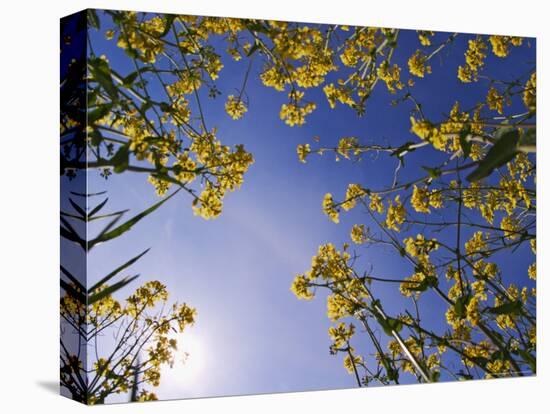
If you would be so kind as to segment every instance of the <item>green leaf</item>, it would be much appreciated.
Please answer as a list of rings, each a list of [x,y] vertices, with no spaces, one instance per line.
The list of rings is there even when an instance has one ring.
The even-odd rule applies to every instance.
[[[386,321],[390,329],[396,332],[400,332],[402,330],[403,326],[403,324],[401,320],[394,318],[387,318]]]
[[[86,249],[86,241],[80,238],[77,234],[73,233],[62,227],[60,227],[60,236],[68,240],[75,242],[80,245],[83,249]]]
[[[159,36],[159,38],[161,38],[167,35],[169,31],[172,27],[173,22],[176,16],[177,15],[170,14],[166,14],[164,15],[165,19],[165,27],[163,31]]]
[[[245,22],[246,26],[248,30],[263,33],[267,33],[269,32],[268,28],[264,26],[261,22],[261,21],[256,20],[252,20],[246,19]]]
[[[467,294],[465,295],[460,297],[456,299],[456,301],[454,305],[454,310],[457,316],[461,319],[465,318],[466,316],[466,307],[470,301],[471,297],[471,296]]]
[[[125,86],[131,86],[139,75],[139,71],[134,71],[122,79],[122,84]]]
[[[153,106],[153,103],[149,100],[145,102],[144,102],[140,109],[141,112],[144,113],[148,110]],[[161,105],[161,110],[163,110],[165,112],[172,112],[170,106],[167,105],[163,102]],[[162,109],[163,107],[168,110],[166,110]],[[162,105],[164,103],[166,106]]]
[[[92,217],[100,211],[105,205],[108,201],[110,199],[106,198],[105,200],[92,209],[90,213],[88,214],[88,218],[90,218]]]
[[[106,103],[106,104],[99,105],[91,111],[90,110],[87,114],[87,120],[88,124],[93,124],[98,120],[106,116],[111,110],[114,104],[110,103]]]
[[[86,296],[81,292],[77,290],[72,286],[63,280],[60,280],[60,284],[61,286],[69,296],[71,296],[77,300],[82,304],[86,305]]]
[[[85,210],[83,209],[76,203],[70,198],[69,197],[69,201],[71,205],[75,210],[78,214],[79,214],[84,218],[87,216]]]
[[[534,374],[535,372],[536,374],[536,358],[528,352],[522,349],[519,349],[518,352],[519,354],[523,359],[530,367]]]
[[[487,309],[490,313],[497,315],[517,314],[520,312],[521,308],[522,305],[520,301],[511,301],[496,307],[492,307]]]
[[[254,53],[260,48],[260,44],[257,40],[247,53],[246,56],[249,57]]]
[[[124,49],[124,53],[129,57],[133,59],[138,59],[139,57],[139,55],[137,51],[131,48],[126,48],[128,49]]]
[[[422,292],[427,290],[428,288],[437,286],[438,285],[438,281],[436,277],[432,276],[426,276],[422,281],[415,285],[411,283],[407,283],[407,290],[416,291]]]
[[[120,147],[110,161],[113,166],[113,171],[116,173],[121,173],[127,169],[129,164],[129,145],[125,144]]]
[[[489,361],[488,359],[484,357],[475,356],[470,358],[472,360],[478,365],[484,367],[486,366]]]
[[[91,145],[97,147],[100,145],[103,140],[103,136],[102,135],[99,131],[98,129],[93,129],[89,134],[89,135],[91,138]]]
[[[92,9],[87,9],[87,16],[88,24],[94,28],[98,30],[100,29],[100,23],[96,10]]]
[[[460,144],[463,154],[464,159],[468,158],[469,154],[470,155],[472,144],[467,138],[471,131],[471,126],[469,125],[465,125],[460,132],[459,136],[459,140]]]
[[[88,296],[88,305],[91,305],[96,302],[110,295],[116,291],[119,290],[140,276],[136,275],[131,277],[124,279],[106,288],[95,294]]]
[[[435,168],[423,166],[420,167],[427,172],[431,178],[435,179],[441,176],[441,169],[439,168]]]
[[[95,215],[92,217],[88,216],[89,221],[92,221],[107,218],[111,217],[115,217],[115,216],[119,218],[125,213],[129,211],[129,209],[125,209],[127,210],[123,210],[111,213],[100,215]]]
[[[467,180],[471,182],[475,182],[488,176],[497,168],[512,160],[518,152],[519,133],[518,129],[506,127],[507,128],[500,128],[495,134],[496,141],[483,160],[479,162],[478,167],[471,173],[467,176]]]
[[[417,149],[416,148],[412,148],[410,147],[416,143],[412,141],[407,141],[407,142],[396,149],[389,155],[394,156],[395,156],[399,158],[399,159],[403,159],[404,155],[407,153],[413,152]]]
[[[86,291],[85,287],[66,269],[62,266],[60,266],[60,269],[63,274],[73,283],[76,285],[76,289],[83,293],[84,292]]]
[[[91,287],[88,291],[89,294],[93,293],[97,289],[102,285],[106,283],[116,275],[133,264],[137,261],[151,249],[147,249],[117,268],[111,272]]]
[[[139,214],[135,216],[121,225],[112,230],[103,232],[97,237],[88,243],[89,249],[99,243],[107,241],[120,236],[121,235],[132,228],[132,226],[145,217],[154,211],[171,198],[181,190],[179,188],[170,195]]]
[[[108,63],[104,60],[100,58],[90,58],[88,62],[89,69],[91,74],[93,78],[107,93],[111,98],[113,102],[118,102],[118,90],[113,81],[111,74],[111,70]]]
[[[99,192],[93,193],[83,193],[71,191],[70,194],[81,197],[89,197],[106,194],[106,191]]]
[[[523,152],[528,153],[532,153],[536,152],[536,128],[529,128],[525,133],[521,135],[520,140],[519,149]]]

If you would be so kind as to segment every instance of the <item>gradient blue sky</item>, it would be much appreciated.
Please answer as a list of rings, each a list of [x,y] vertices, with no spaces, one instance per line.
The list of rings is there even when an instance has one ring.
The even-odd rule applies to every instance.
[[[243,187],[225,198],[223,214],[216,220],[206,221],[193,215],[189,195],[181,193],[137,225],[126,235],[93,250],[88,261],[88,283],[93,283],[118,264],[149,247],[153,248],[131,270],[142,275],[132,286],[119,294],[121,298],[146,280],[158,279],[167,285],[172,300],[188,303],[198,309],[197,325],[189,330],[204,348],[202,369],[186,381],[164,380],[156,392],[160,399],[327,389],[355,387],[355,379],[344,370],[341,356],[329,356],[328,320],[323,292],[310,302],[297,300],[288,288],[296,274],[307,270],[319,245],[330,241],[338,246],[349,240],[349,231],[354,223],[370,224],[368,218],[358,209],[343,215],[338,226],[321,213],[321,200],[327,191],[341,199],[350,181],[375,189],[391,184],[396,160],[385,158],[354,163],[344,160],[336,163],[331,155],[309,157],[307,165],[299,163],[295,145],[312,141],[312,136],[319,136],[323,145],[334,146],[340,137],[355,136],[363,140],[382,140],[395,145],[416,139],[409,131],[409,104],[390,107],[392,96],[380,83],[367,104],[366,116],[360,119],[352,109],[341,106],[331,111],[322,91],[308,91],[307,96],[319,105],[303,127],[288,127],[279,118],[280,105],[286,102],[286,95],[265,87],[258,80],[262,62],[256,58],[247,88],[249,110],[241,121],[232,121],[224,110],[225,97],[239,89],[248,63],[223,58],[225,66],[216,84],[223,94],[215,100],[202,98],[208,127],[218,127],[218,136],[224,144],[243,144],[255,156],[255,163],[246,175]],[[487,90],[487,83],[463,85],[456,78],[456,68],[463,63],[468,35],[460,35],[452,46],[431,62],[433,74],[422,80],[416,80],[415,97],[420,101],[427,116],[436,119],[449,111],[456,99],[467,109],[477,103]],[[106,181],[92,170],[88,177],[89,192],[108,190],[111,210],[131,207],[133,214],[159,200],[144,175],[128,173],[113,175]],[[356,249],[364,266],[373,265],[377,275],[401,277],[411,275],[411,267],[387,248]],[[515,75],[527,72],[535,60],[535,43],[531,40],[531,47],[525,45],[512,51],[511,58],[504,62],[490,56],[486,68],[497,77],[512,79]],[[123,74],[131,71],[130,62],[114,42],[107,42],[102,34],[110,25],[102,17],[102,32],[89,31],[96,55],[106,54],[113,67]],[[420,166],[438,165],[439,155],[435,152],[422,151],[407,157],[407,167],[401,176],[402,181],[421,175]],[[393,61],[404,68],[403,75],[406,79],[406,59],[419,47],[415,31],[402,31]],[[521,249],[512,256],[502,256],[502,266],[522,279],[533,256]],[[433,324],[443,324],[441,317],[445,308],[440,299],[426,294],[423,299],[433,312]],[[375,288],[378,296],[398,309],[403,302],[393,287]],[[368,355],[367,343],[357,341],[357,349]],[[438,33],[434,44],[449,35]]]

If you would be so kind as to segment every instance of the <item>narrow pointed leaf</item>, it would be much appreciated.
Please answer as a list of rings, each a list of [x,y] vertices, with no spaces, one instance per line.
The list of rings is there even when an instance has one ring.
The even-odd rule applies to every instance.
[[[108,63],[104,60],[100,58],[91,58],[88,65],[91,74],[93,78],[107,93],[110,97],[113,102],[118,102],[118,90],[113,81],[110,68]]]
[[[70,193],[73,195],[83,197],[89,197],[106,194],[106,191],[99,192],[93,193],[83,193],[71,191]]]
[[[119,290],[140,276],[136,275],[131,277],[124,279],[108,287],[95,294],[88,296],[88,305],[91,305],[96,302],[106,297]]]
[[[114,270],[95,284],[89,289],[88,293],[91,294],[102,285],[108,282],[112,278],[123,270],[129,267],[147,253],[151,249],[147,249],[141,253],[128,261]]]
[[[105,200],[91,210],[92,211],[88,214],[88,218],[90,218],[94,216],[97,213],[104,207],[108,200],[108,198],[105,199]]]
[[[73,283],[74,283],[81,292],[85,292],[86,290],[82,284],[65,268],[62,266],[60,266],[60,269],[63,274]]]
[[[117,216],[121,216],[130,210],[128,209],[124,210],[123,210],[112,213],[101,215],[94,215],[93,217],[89,217],[89,221],[92,221],[110,217]]]
[[[478,167],[466,177],[468,181],[473,182],[480,180],[488,176],[496,169],[510,161],[515,157],[518,152],[519,130],[512,128],[500,128],[494,136],[498,139],[493,146],[488,152],[483,160],[479,162]]]
[[[121,235],[132,228],[132,226],[145,217],[154,211],[171,198],[181,190],[179,188],[170,195],[164,199],[154,204],[154,205],[135,216],[121,225],[110,231],[104,233],[89,242],[89,247],[90,249],[97,244],[103,242],[107,241],[120,236]]]
[[[81,304],[86,305],[86,296],[81,292],[80,292],[63,280],[60,280],[60,284],[67,294],[71,296],[80,302]]]
[[[75,210],[78,213],[83,217],[85,218],[87,215],[84,209],[83,209],[76,203],[70,198],[69,197],[69,201],[71,205]]]

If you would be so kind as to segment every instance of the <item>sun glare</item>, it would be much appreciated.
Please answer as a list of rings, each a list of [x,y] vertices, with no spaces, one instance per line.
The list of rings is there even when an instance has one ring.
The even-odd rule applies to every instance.
[[[163,370],[162,376],[163,382],[172,385],[183,385],[181,386],[191,385],[199,381],[204,372],[205,358],[205,350],[203,342],[198,336],[193,333],[185,332],[174,336],[177,341],[177,349],[173,366],[166,366]]]

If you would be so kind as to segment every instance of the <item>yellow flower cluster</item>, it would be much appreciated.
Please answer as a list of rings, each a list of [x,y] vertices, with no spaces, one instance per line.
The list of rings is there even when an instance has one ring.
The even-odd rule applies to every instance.
[[[415,210],[415,211],[423,213],[430,213],[430,207],[437,208],[442,208],[443,204],[441,190],[434,189],[430,191],[427,187],[418,187],[414,184],[413,193],[411,199],[411,204]]]
[[[432,37],[436,34],[432,31],[425,31],[419,30],[418,32],[417,30],[419,40],[422,46],[431,46],[431,41],[430,37]]]
[[[519,236],[519,230],[520,228],[518,220],[514,217],[510,216],[504,216],[501,222],[500,227],[504,232],[504,236],[510,240],[516,240]]]
[[[467,255],[471,255],[480,254],[486,250],[487,244],[488,234],[484,235],[482,231],[476,231],[472,236],[465,244],[465,250]]]
[[[400,199],[398,194],[394,199],[395,200],[389,202],[385,224],[388,229],[392,229],[396,231],[400,231],[400,226],[405,222],[406,211]]]
[[[237,120],[243,117],[244,113],[247,113],[247,108],[241,98],[237,97],[237,98],[233,95],[229,95],[227,101],[225,105],[225,109],[227,113],[232,119]]]
[[[164,44],[159,38],[160,34],[164,33],[166,20],[159,16],[156,16],[148,20],[141,22],[137,22],[137,12],[129,11],[122,14],[123,18],[121,25],[122,29],[117,42],[117,46],[124,49],[139,53],[139,58],[147,63],[155,63],[157,55],[161,53],[164,49]],[[108,33],[107,36],[112,38],[111,33]]]
[[[327,297],[327,315],[330,320],[334,322],[338,320],[352,315],[354,310],[353,303],[345,297],[338,294],[332,294]]]
[[[355,224],[352,228],[350,235],[352,241],[356,244],[362,244],[366,242],[367,238],[364,224],[359,225]]]
[[[501,209],[506,211],[508,215],[511,215],[521,200],[528,209],[531,205],[531,200],[527,191],[521,181],[522,180],[514,179],[511,177],[504,176],[499,182],[501,194],[505,200],[500,207]]]
[[[207,187],[203,190],[198,198],[194,199],[192,207],[194,214],[200,216],[206,220],[217,217],[221,214],[223,205],[221,200],[223,193],[217,189],[212,187],[211,185],[207,185]]]
[[[420,293],[420,289],[415,289],[422,283],[426,283],[428,278],[435,283],[436,279],[435,267],[430,262],[430,253],[438,249],[439,245],[436,239],[425,239],[423,235],[419,234],[414,238],[411,237],[404,240],[405,250],[410,256],[418,260],[418,265],[417,270],[412,276],[405,278],[405,282],[400,284],[400,293],[406,297],[411,297],[415,292],[417,297]]]
[[[359,28],[355,28],[355,33],[346,40],[344,44],[345,46],[344,51],[340,54],[340,58],[344,66],[353,67],[369,59],[369,55],[376,47],[376,45],[382,41],[379,30],[376,28],[367,28],[366,30],[362,30]]]
[[[317,255],[313,256],[310,270],[302,274],[296,276],[292,285],[291,290],[298,298],[305,299],[311,299],[314,295],[310,288],[315,286],[318,279],[330,284],[335,288],[341,289],[341,293],[333,293],[327,297],[327,314],[330,319],[334,321],[352,314],[357,306],[364,306],[364,299],[368,298],[368,293],[361,281],[353,276],[353,270],[348,263],[351,259],[350,255],[346,250],[348,246],[345,243],[343,251],[337,250],[331,243],[319,246]]]
[[[380,79],[385,82],[389,92],[393,94],[402,89],[404,85],[400,80],[400,74],[401,68],[395,63],[391,68],[389,62],[385,59],[380,65],[377,70],[377,74]]]
[[[523,101],[525,105],[530,111],[534,111],[536,108],[536,72],[533,72],[529,79],[526,83],[523,94]]]
[[[333,199],[332,194],[328,193],[323,197],[322,207],[324,214],[325,214],[335,223],[339,223],[339,213],[335,206],[334,200]]]
[[[466,306],[466,319],[473,327],[477,326],[481,319],[481,314],[479,308],[479,304],[480,300],[479,296],[475,295],[469,300]]]
[[[280,116],[281,120],[284,120],[287,125],[292,126],[296,125],[300,126],[304,124],[306,115],[311,113],[316,109],[316,104],[312,102],[308,102],[303,105],[299,105],[305,93],[301,91],[293,91],[289,94],[290,102],[287,104],[283,104],[280,111]]]
[[[165,285],[164,285],[158,281],[149,281],[140,287],[131,295],[126,299],[127,305],[124,312],[135,317],[145,308],[152,308],[159,302],[166,302],[168,298],[168,292]]]
[[[486,262],[481,259],[474,262],[473,271],[473,275],[477,278],[485,280],[486,279],[493,279],[498,275],[499,269],[496,263],[492,262]]]
[[[274,66],[267,68],[261,73],[260,78],[265,86],[271,87],[278,91],[283,91],[285,87],[285,83],[290,82],[282,70]]]
[[[496,319],[496,323],[499,328],[504,331],[508,329],[512,330],[516,329],[516,316],[511,313],[501,314],[497,315]],[[494,307],[502,306],[506,303],[508,303],[509,299],[516,300],[519,298],[519,291],[515,285],[511,284],[507,290],[508,295],[512,298],[503,298],[499,296],[495,296],[494,301]]]
[[[490,373],[486,374],[485,378],[489,379],[492,378],[499,378],[504,376],[508,376],[512,366],[510,361],[508,360],[496,359],[496,360],[488,362],[486,366]]]
[[[429,254],[434,251],[438,249],[439,245],[436,239],[427,239],[421,234],[417,234],[416,238],[409,237],[404,240],[405,250],[411,257],[418,258],[419,263],[423,265],[423,266],[427,266],[429,262]]]
[[[192,143],[190,147],[190,152],[195,154],[196,162],[201,164],[207,167],[207,174],[211,174],[215,178],[215,182],[209,179],[203,191],[193,202],[193,206],[194,213],[206,219],[215,218],[221,213],[222,207],[222,200],[227,191],[233,191],[241,186],[244,175],[254,160],[251,154],[245,151],[243,145],[237,145],[233,151],[227,146],[222,145],[215,135],[215,129],[213,132],[196,135],[192,135]],[[191,178],[190,174],[184,178]]]
[[[164,114],[165,118],[171,115],[171,123],[176,126],[181,126],[186,124],[189,122],[191,113],[189,106],[189,101],[185,97],[185,96],[180,94],[180,95],[174,97],[172,104],[168,112]]]
[[[291,286],[291,290],[297,298],[307,300],[313,299],[314,295],[309,288],[308,279],[303,275],[297,275],[294,279]]]
[[[341,207],[346,211],[348,211],[355,207],[358,199],[365,197],[367,194],[366,190],[361,187],[360,185],[356,184],[349,184],[346,192],[345,201],[341,203]]]
[[[113,321],[118,317],[125,313],[125,310],[118,301],[113,298],[112,295],[108,295],[88,306],[86,314],[86,322],[95,327],[99,326],[107,320]],[[98,293],[108,288],[108,285],[104,285],[99,287],[95,292]]]
[[[178,72],[179,79],[172,84],[167,86],[167,91],[171,97],[179,97],[186,94],[190,94],[197,90],[201,87],[203,80],[199,69],[196,68],[182,70]]]
[[[340,139],[337,148],[337,153],[347,159],[350,159],[350,151],[354,155],[358,155],[360,152],[360,147],[357,138],[353,137],[345,137]]]
[[[480,182],[471,182],[469,188],[463,189],[463,205],[468,208],[472,209],[477,207],[482,201],[482,195],[480,189]]]
[[[157,195],[160,197],[164,196],[169,189],[171,185],[168,181],[160,179],[157,178],[151,175],[147,178],[147,179],[149,183],[151,183],[154,187]]]
[[[416,370],[413,365],[405,354],[400,344],[395,340],[390,340],[387,345],[387,346],[391,353],[393,358],[399,360],[400,366],[403,372],[407,372],[414,375],[417,374]],[[419,360],[422,356],[422,348],[417,339],[413,337],[409,337],[404,340],[405,347]],[[431,363],[434,364],[433,357]]]
[[[535,280],[536,280],[537,274],[536,266],[536,262],[530,265],[528,269],[528,275],[530,279]]]
[[[464,347],[464,354],[468,357],[475,360],[477,358],[484,358],[488,359],[493,351],[493,349],[489,342],[485,340],[481,340],[478,344],[470,344]],[[463,357],[463,362],[466,366],[470,367],[474,367],[474,363],[469,359]]]
[[[489,37],[489,40],[492,46],[492,50],[495,55],[503,58],[508,56],[509,52],[509,45],[517,46],[521,46],[523,40],[521,37],[503,36],[494,35]]]
[[[273,43],[273,47],[270,52],[270,62],[266,64],[260,77],[264,85],[271,87],[279,91],[283,91],[286,84],[292,83],[303,88],[310,88],[318,86],[323,83],[327,74],[337,69],[333,62],[333,49],[326,47],[326,39],[318,29],[307,26],[301,26],[295,30],[288,30],[288,23],[269,21],[269,37]],[[297,99],[286,107],[291,106],[290,111],[296,110],[298,114],[296,118],[297,122],[288,123],[291,125],[296,124],[300,125],[304,115],[314,110],[315,106],[311,103],[305,106],[307,113],[302,114],[296,109]],[[301,63],[296,67],[288,62],[290,59]]]
[[[437,127],[430,122],[426,120],[422,120],[418,121],[414,117],[410,117],[411,125],[411,132],[413,133],[423,140],[429,141],[435,148],[441,151],[446,151],[447,147],[448,139]]]
[[[511,177],[524,181],[533,174],[533,165],[526,153],[518,153],[512,161],[508,163],[508,169]]]
[[[468,50],[465,52],[466,64],[458,68],[458,79],[466,83],[477,81],[479,71],[483,66],[486,55],[484,51],[487,47],[484,41],[478,37],[479,38],[469,40],[468,45]]]
[[[374,212],[381,214],[384,212],[384,205],[382,201],[382,199],[378,194],[374,193],[373,192],[370,196],[370,198],[369,209]]]
[[[330,106],[333,110],[336,106],[337,101],[341,103],[350,106],[354,106],[355,102],[352,96],[353,90],[346,86],[340,86],[336,87],[333,83],[331,83],[322,88],[326,96]]]
[[[350,374],[354,374],[355,372],[356,366],[363,363],[363,358],[359,355],[353,355],[353,353],[351,357],[348,353],[344,359],[343,363],[345,368],[348,372]]]
[[[297,152],[299,159],[300,162],[305,163],[307,155],[311,153],[310,143],[305,143],[307,144],[299,144],[297,147]]]
[[[172,167],[174,171],[175,176],[177,180],[183,183],[189,184],[196,178],[197,170],[197,166],[196,162],[191,159],[187,151],[178,156]]]
[[[496,88],[492,87],[491,87],[488,92],[486,100],[488,106],[490,110],[495,110],[500,114],[504,113],[503,112],[503,106],[505,101],[504,96],[500,94]]]
[[[426,73],[429,74],[431,73],[431,66],[426,65],[427,60],[427,56],[420,50],[418,50],[409,58],[408,63],[409,72],[413,75],[422,78],[424,77]]]
[[[329,336],[333,342],[334,346],[337,348],[341,348],[345,346],[353,336],[355,333],[355,327],[351,322],[349,325],[341,321],[337,326],[333,326],[329,327],[328,332]]]

